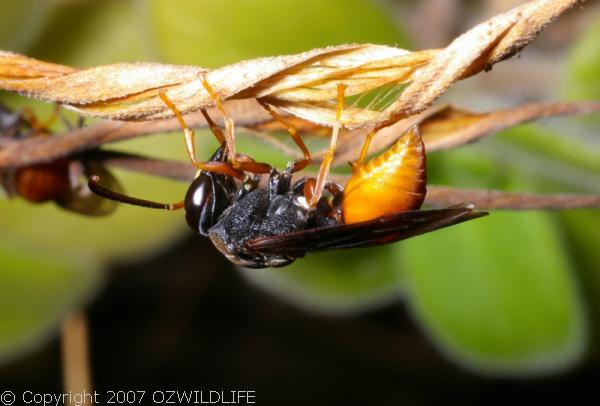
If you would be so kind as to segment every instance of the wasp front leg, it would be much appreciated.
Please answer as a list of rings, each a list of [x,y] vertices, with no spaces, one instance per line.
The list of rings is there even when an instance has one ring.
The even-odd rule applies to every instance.
[[[202,75],[200,80],[204,88],[207,92],[222,116],[225,124],[225,133],[223,133],[210,117],[206,111],[201,110],[211,129],[219,141],[227,146],[229,162],[235,170],[250,172],[256,174],[265,174],[271,172],[271,166],[265,163],[240,159],[236,152],[234,126],[234,122],[229,116],[224,108],[221,97],[216,93],[206,79],[205,75]]]
[[[164,92],[160,92],[159,96],[162,100],[173,113],[184,133],[186,148],[189,158],[193,165],[199,170],[218,173],[223,173],[238,179],[244,179],[244,172],[235,168],[231,165],[225,162],[212,162],[214,161],[205,162],[197,161],[196,156],[195,133],[193,129],[189,128],[186,123],[181,112],[172,102]],[[203,111],[207,120],[208,124],[218,141],[222,144],[225,140],[222,132],[210,118],[207,113]]]

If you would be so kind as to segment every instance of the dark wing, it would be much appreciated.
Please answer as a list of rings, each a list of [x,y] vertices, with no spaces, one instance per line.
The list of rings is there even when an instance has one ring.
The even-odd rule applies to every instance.
[[[489,213],[478,211],[471,205],[459,205],[441,209],[408,211],[386,215],[370,221],[351,224],[344,224],[308,229],[302,231],[266,237],[255,238],[246,242],[246,247],[249,251],[264,254],[277,254],[295,256],[299,257],[307,252],[338,249],[365,247],[387,244],[487,215]]]
[[[56,201],[59,206],[66,210],[89,216],[99,217],[108,215],[115,211],[118,206],[117,202],[102,197],[94,193],[89,190],[87,184],[83,182],[69,193]],[[119,182],[110,171],[98,162],[90,161],[86,161],[83,176],[85,179],[94,175],[100,176],[104,185],[111,190],[123,193],[123,188]]]

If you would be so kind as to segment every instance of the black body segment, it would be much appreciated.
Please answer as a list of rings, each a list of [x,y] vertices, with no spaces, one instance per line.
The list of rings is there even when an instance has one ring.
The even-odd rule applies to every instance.
[[[243,266],[255,268],[282,266],[290,263],[296,258],[274,252],[264,255],[258,252],[251,252],[246,249],[246,243],[256,238],[286,234],[302,230],[307,226],[311,210],[298,204],[289,192],[284,195],[276,194],[263,189],[255,189],[245,195],[228,208],[222,215],[219,220],[209,231],[208,235],[214,245],[232,261]]]
[[[440,209],[410,211],[390,214],[373,220],[360,223],[330,225],[276,236],[256,238],[246,243],[246,249],[251,252],[255,252],[267,255],[273,252],[298,257],[303,256],[306,252],[351,248],[367,247],[392,243],[452,225],[487,215],[487,213],[475,210],[471,205],[461,205],[448,208]]]

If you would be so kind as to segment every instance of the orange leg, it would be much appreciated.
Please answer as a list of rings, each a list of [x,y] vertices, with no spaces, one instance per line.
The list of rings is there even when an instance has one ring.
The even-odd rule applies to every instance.
[[[312,160],[310,153],[301,138],[295,126],[277,113],[266,103],[264,101],[258,100],[262,107],[277,121],[286,127],[289,134],[299,148],[302,150],[304,157],[301,159],[296,160],[292,162],[292,172],[296,172],[301,170],[305,168]]]
[[[245,155],[241,154],[236,154],[236,159],[238,163],[238,170],[250,172],[256,174],[260,174],[269,173],[272,168],[270,165],[264,163],[260,163]],[[205,109],[201,109],[202,113],[208,124],[211,130],[217,139],[222,145],[226,143],[225,137],[222,131],[216,124]]]
[[[334,197],[342,194],[343,192],[343,188],[339,185],[336,183],[332,181],[327,181],[324,188],[331,193]]]
[[[221,143],[224,141],[227,147],[230,164],[236,169],[241,171],[245,171],[257,174],[269,173],[273,167],[265,163],[260,163],[253,160],[251,162],[247,161],[239,161],[236,152],[235,145],[234,122],[228,115],[225,110],[220,96],[215,92],[206,79],[205,75],[201,75],[201,81],[202,85],[209,94],[215,105],[222,115],[225,123],[225,133],[214,123],[205,110],[201,110],[214,134]]]
[[[235,144],[234,131],[234,124],[233,120],[229,117],[224,108],[222,102],[221,97],[216,93],[212,87],[208,82],[205,75],[203,74],[200,79],[202,84],[204,88],[208,93],[212,100],[214,101],[215,105],[222,115],[225,125],[225,133],[224,135],[227,146],[229,153],[229,158],[230,162],[233,166],[237,168],[237,164]]]
[[[306,196],[309,201],[310,208],[315,206],[322,194],[331,165],[337,146],[338,138],[341,125],[341,117],[344,106],[344,95],[346,86],[342,84],[337,84],[337,101],[336,120],[332,130],[329,149],[324,157],[312,192],[310,197]]]
[[[60,109],[60,105],[56,104],[52,113],[45,122],[41,122],[32,109],[28,107],[21,108],[21,114],[23,117],[29,124],[35,135],[49,135],[49,128],[55,120],[59,117]]]
[[[210,129],[217,139],[220,145],[222,145],[226,142],[225,137],[220,127],[217,126],[208,113],[205,109],[201,109],[201,112],[208,124]]]
[[[238,160],[239,166],[241,170],[255,174],[262,174],[271,173],[272,167],[268,164],[255,161],[254,159],[244,154],[237,154],[236,156]]]
[[[395,122],[380,125],[372,129],[366,136],[362,146],[360,156],[356,161],[351,163],[352,170],[354,172],[361,167],[366,159],[370,145],[374,137],[381,129],[386,128],[396,123]]]
[[[316,179],[313,177],[311,177],[306,179],[303,190],[304,195],[306,199],[309,203],[313,198],[316,183]],[[327,181],[324,186],[323,189],[328,191],[335,198],[343,193],[343,188],[339,185],[331,181]]]
[[[195,132],[187,126],[180,111],[171,101],[164,92],[159,92],[159,96],[162,100],[174,114],[184,132],[185,142],[189,158],[193,165],[200,170],[223,173],[239,179],[244,179],[244,173],[240,170],[233,168],[230,164],[223,162],[201,162],[196,160],[195,151]],[[213,130],[215,136],[219,142],[222,138],[222,134],[214,122],[210,119],[209,125],[212,129],[216,127],[217,131]]]
[[[40,124],[40,129],[48,133],[48,129],[52,124],[54,122],[59,118],[61,106],[59,104],[55,104],[54,107],[52,114],[46,119],[46,121]]]
[[[361,151],[359,158],[355,162],[351,163],[353,171],[360,167],[364,162],[368,154],[368,151],[372,140],[379,130],[379,128],[374,128],[366,135]]]

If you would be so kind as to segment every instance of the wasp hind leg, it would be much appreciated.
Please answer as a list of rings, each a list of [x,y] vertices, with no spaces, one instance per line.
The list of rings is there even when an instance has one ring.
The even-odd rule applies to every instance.
[[[322,161],[316,180],[314,182],[307,182],[304,189],[306,198],[310,207],[315,207],[319,200],[322,194],[326,184],[332,162],[337,148],[338,138],[341,127],[341,119],[344,106],[344,98],[346,85],[338,83],[337,88],[337,100],[336,119],[332,131],[329,148]]]
[[[358,159],[350,164],[354,173],[357,170],[363,165],[368,153],[369,148],[373,138],[377,134],[380,129],[381,128],[377,127],[371,130],[366,136],[362,146],[360,154]]]

